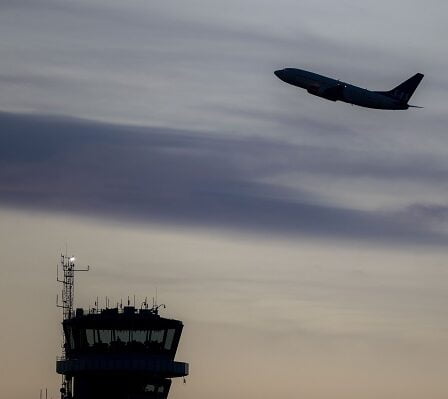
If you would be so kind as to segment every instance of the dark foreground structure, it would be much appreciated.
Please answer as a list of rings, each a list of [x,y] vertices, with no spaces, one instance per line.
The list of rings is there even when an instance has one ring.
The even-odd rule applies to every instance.
[[[65,310],[70,296],[63,289],[62,305],[64,312],[63,328],[65,341],[64,346],[64,357],[56,361],[56,371],[64,377],[61,392],[61,399],[132,399],[167,398],[171,383],[171,378],[188,376],[188,364],[174,361],[183,327],[181,321],[161,317],[158,313],[159,306],[155,305],[149,307],[145,302],[140,309],[130,306],[102,309],[92,309],[86,313],[82,308],[68,314]],[[69,285],[75,271],[74,259],[63,256],[61,261],[64,272],[64,289],[71,287],[71,299],[73,305],[73,285]]]

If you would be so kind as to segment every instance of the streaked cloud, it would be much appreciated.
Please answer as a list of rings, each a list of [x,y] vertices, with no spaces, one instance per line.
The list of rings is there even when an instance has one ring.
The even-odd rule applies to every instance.
[[[362,153],[286,143],[269,139],[215,136],[192,131],[118,125],[70,118],[2,113],[0,117],[0,163],[0,201],[5,205],[75,212],[98,216],[129,219],[142,222],[157,221],[172,224],[238,229],[266,233],[302,235],[338,239],[358,239],[379,242],[445,244],[448,238],[438,224],[434,224],[434,208],[440,214],[443,205],[409,204],[399,209],[379,209],[363,210],[353,204],[343,206],[299,183],[289,187],[276,182],[276,176],[287,174],[306,174],[318,179],[322,177],[341,178],[364,178],[397,181],[432,179],[437,184],[448,176],[448,166],[435,160],[416,162],[412,159],[391,160],[366,156]]]

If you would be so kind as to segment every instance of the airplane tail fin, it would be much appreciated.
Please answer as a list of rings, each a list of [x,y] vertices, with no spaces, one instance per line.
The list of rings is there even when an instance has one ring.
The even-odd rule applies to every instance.
[[[420,83],[424,76],[423,74],[418,73],[413,76],[390,91],[388,93],[390,96],[406,104],[407,104],[409,100],[415,91],[417,87]]]

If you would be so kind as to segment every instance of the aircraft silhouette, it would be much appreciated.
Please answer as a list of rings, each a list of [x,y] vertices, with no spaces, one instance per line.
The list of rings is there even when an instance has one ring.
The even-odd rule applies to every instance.
[[[342,101],[350,104],[368,108],[388,110],[404,110],[411,107],[416,108],[423,108],[413,105],[409,105],[408,102],[411,97],[424,76],[421,72],[416,74],[390,91],[372,91],[308,71],[292,68],[286,68],[273,72],[277,77],[287,83],[305,89],[311,94],[333,101]]]

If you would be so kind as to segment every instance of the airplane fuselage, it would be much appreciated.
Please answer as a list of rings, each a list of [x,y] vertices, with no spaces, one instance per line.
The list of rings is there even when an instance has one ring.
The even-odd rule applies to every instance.
[[[287,83],[305,89],[311,94],[333,101],[341,101],[358,106],[377,109],[392,110],[402,110],[410,108],[406,101],[392,96],[390,92],[382,92],[372,91],[359,87],[334,79],[311,72],[299,69],[291,68],[287,68],[273,72],[277,77]]]

